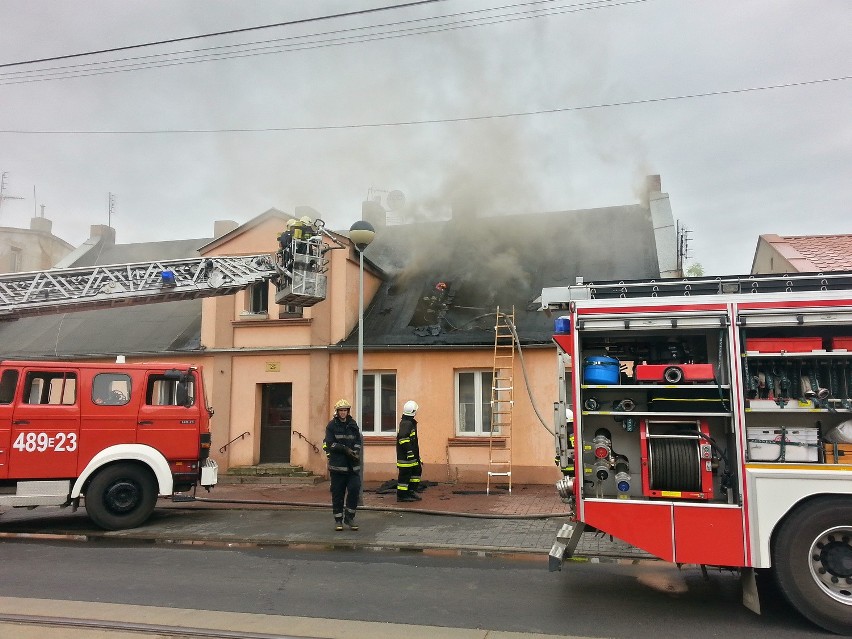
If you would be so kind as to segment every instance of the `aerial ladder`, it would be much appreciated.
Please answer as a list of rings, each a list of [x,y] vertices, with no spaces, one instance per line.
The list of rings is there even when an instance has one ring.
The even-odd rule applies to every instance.
[[[514,325],[514,306],[510,313],[501,312],[498,305],[496,312],[494,354],[492,374],[491,405],[491,421],[489,429],[489,464],[487,475],[486,493],[490,494],[491,477],[507,477],[509,494],[512,488],[512,417],[514,401],[513,372],[514,368],[515,344],[513,329]]]
[[[344,246],[320,226],[321,233],[306,241],[293,240],[290,250],[293,259],[285,260],[286,251],[268,254],[190,258],[68,268],[6,274],[0,275],[0,320],[16,319],[22,317],[229,295],[261,282],[271,281],[276,284],[276,303],[309,307],[325,299],[327,261],[323,256],[329,250]],[[331,247],[322,240],[325,235],[338,245]]]

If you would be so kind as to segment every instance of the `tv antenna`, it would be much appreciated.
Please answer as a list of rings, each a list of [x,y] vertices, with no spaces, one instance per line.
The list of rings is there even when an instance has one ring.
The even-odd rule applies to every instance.
[[[22,200],[26,198],[16,196],[6,195],[7,182],[8,172],[2,172],[0,175],[0,208],[2,208],[2,205],[5,200]]]
[[[108,226],[110,227],[112,226],[111,221],[112,217],[115,213],[116,195],[110,192],[108,195]]]

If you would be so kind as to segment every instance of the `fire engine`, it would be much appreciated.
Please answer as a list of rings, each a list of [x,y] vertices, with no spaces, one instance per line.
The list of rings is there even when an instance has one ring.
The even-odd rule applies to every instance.
[[[117,362],[113,364],[0,360],[0,506],[31,507],[49,505],[78,507],[82,499],[89,517],[98,525],[109,530],[137,527],[149,517],[159,496],[172,497],[200,485],[208,489],[217,483],[218,467],[209,457],[211,408],[207,405],[201,368],[184,364]],[[324,230],[320,219],[316,221],[319,232],[308,240],[296,239],[273,255],[234,256],[173,260],[64,269],[0,275],[0,319],[14,319],[26,316],[227,295],[257,283],[274,281],[277,303],[312,306],[326,297],[325,235],[339,246],[343,245]]]
[[[730,568],[740,571],[745,605],[760,612],[756,573],[771,575],[789,602],[811,621],[835,633],[852,634],[852,273],[839,273],[591,283],[542,290],[541,308],[558,314],[554,334],[559,363],[559,399],[554,405],[557,461],[564,477],[555,485],[569,512],[569,522],[560,529],[549,555],[550,570],[557,570],[573,555],[583,531],[603,531],[668,562]]]

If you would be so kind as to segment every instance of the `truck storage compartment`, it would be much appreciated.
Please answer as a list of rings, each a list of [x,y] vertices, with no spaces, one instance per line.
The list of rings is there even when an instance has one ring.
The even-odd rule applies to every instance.
[[[775,353],[787,352],[792,353],[800,353],[818,351],[823,350],[823,341],[821,337],[771,337],[767,338],[746,338],[746,352]]]
[[[817,428],[751,428],[747,428],[748,456],[749,461],[786,462],[818,462],[819,437]]]

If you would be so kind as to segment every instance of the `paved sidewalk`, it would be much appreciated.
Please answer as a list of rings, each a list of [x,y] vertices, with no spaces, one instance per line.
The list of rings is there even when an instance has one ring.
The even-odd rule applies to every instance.
[[[486,496],[484,486],[434,485],[426,489],[421,502],[397,504],[395,494],[376,493],[377,485],[367,485],[364,495],[364,506],[357,515],[360,531],[334,531],[328,482],[310,486],[254,484],[221,484],[210,493],[198,492],[199,500],[185,503],[161,500],[151,520],[137,529],[107,532],[94,527],[82,509],[74,514],[67,509],[45,507],[32,510],[7,510],[0,518],[0,539],[28,537],[46,538],[136,540],[164,543],[240,545],[276,545],[323,549],[338,548],[491,554],[524,554],[545,560],[559,528],[567,521],[566,509],[552,486],[514,486],[511,494],[502,489]],[[649,558],[647,554],[616,539],[587,533],[578,546],[576,556],[590,558]]]

